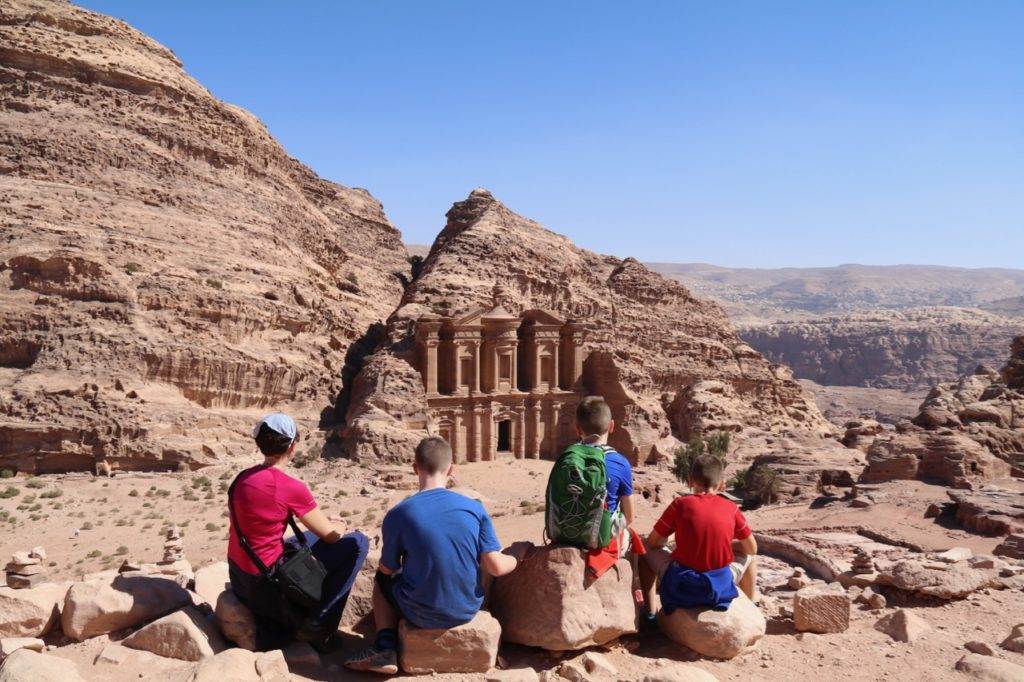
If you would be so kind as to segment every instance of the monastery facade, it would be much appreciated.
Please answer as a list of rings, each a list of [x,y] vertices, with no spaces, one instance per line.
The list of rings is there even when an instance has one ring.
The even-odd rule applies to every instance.
[[[416,320],[416,366],[423,378],[429,413],[437,425],[438,433],[451,444],[457,461],[491,461],[503,454],[520,458],[553,458],[575,439],[574,415],[577,402],[585,395],[582,378],[585,355],[584,340],[587,324],[562,320],[547,311],[532,310],[516,316],[503,307],[504,291],[496,286],[494,306],[477,309],[455,319],[429,315]]]

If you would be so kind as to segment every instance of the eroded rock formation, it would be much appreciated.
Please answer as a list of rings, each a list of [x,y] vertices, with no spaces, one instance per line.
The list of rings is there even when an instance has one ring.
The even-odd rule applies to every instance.
[[[679,441],[713,431],[773,430],[794,429],[821,434],[831,433],[831,428],[785,368],[772,365],[738,338],[719,305],[695,299],[686,288],[650,271],[635,260],[601,256],[575,246],[570,240],[514,213],[485,190],[474,190],[466,200],[454,205],[419,274],[388,323],[387,337],[353,382],[344,441],[352,457],[408,459],[417,440],[437,427],[428,416],[424,380],[416,369],[415,321],[428,315],[450,317],[491,304],[495,285],[505,289],[505,308],[516,317],[532,311],[546,311],[563,320],[588,324],[582,382],[587,392],[601,394],[611,403],[617,426],[611,443],[636,462],[668,455]]]
[[[169,468],[214,460],[244,441],[247,412],[288,407],[300,417],[314,420],[334,396],[347,347],[375,321],[383,321],[400,300],[407,256],[397,233],[372,195],[323,180],[289,156],[252,114],[218,100],[185,73],[175,54],[122,22],[55,0],[9,0],[0,10],[0,466],[39,471],[91,469],[99,459],[123,468]]]
[[[950,381],[971,371],[980,364],[999,365],[1005,356],[1006,345],[1021,329],[1020,321],[976,310],[961,308],[923,308],[905,311],[877,311],[740,329],[740,335],[770,360],[791,366],[796,377],[827,385],[862,386],[908,390],[928,388],[940,382]]]

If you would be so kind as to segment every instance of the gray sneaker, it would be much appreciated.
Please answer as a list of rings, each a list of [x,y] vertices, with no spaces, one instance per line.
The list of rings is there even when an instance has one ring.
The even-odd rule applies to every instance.
[[[394,649],[378,650],[371,646],[366,648],[350,657],[344,662],[344,666],[352,670],[374,672],[384,674],[397,674],[398,670],[397,659],[397,653]]]

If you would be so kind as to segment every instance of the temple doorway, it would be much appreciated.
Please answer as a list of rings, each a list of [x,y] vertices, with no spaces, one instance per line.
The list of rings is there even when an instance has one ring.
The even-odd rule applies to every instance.
[[[499,452],[511,452],[512,448],[511,441],[511,420],[502,420],[497,423],[498,427],[497,432],[497,445],[496,450]]]

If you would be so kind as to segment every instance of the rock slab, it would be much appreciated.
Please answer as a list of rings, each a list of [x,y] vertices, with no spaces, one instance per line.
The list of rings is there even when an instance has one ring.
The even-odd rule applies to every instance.
[[[488,612],[480,610],[471,621],[453,628],[424,629],[413,626],[403,619],[399,625],[400,655],[400,664],[403,671],[414,674],[431,673],[483,673],[494,667],[502,630],[498,621]]]
[[[587,575],[584,551],[575,547],[545,546],[531,548],[515,571],[496,580],[491,595],[491,611],[501,624],[503,640],[554,651],[575,650],[606,643],[622,635],[637,632],[636,614],[632,596],[632,568],[624,558],[599,579],[593,580]]]
[[[109,582],[100,580],[80,583],[76,583],[68,590],[61,616],[61,621],[64,633],[78,641],[124,628],[138,626],[191,603],[190,593],[171,579],[141,575],[134,576],[122,575]]]
[[[875,623],[875,629],[885,633],[895,640],[906,643],[913,643],[919,640],[931,627],[923,618],[905,609],[899,609],[884,616]]]
[[[722,659],[731,659],[752,649],[766,632],[766,621],[762,612],[741,592],[725,611],[717,611],[707,608],[676,609],[667,615],[663,609],[658,612],[658,622],[662,631],[669,639],[682,644],[706,657]]]
[[[1019,682],[1024,679],[1024,667],[998,658],[973,653],[969,653],[962,657],[956,664],[956,670],[966,674],[975,679],[987,682]]]
[[[193,607],[189,607],[163,617],[145,626],[122,641],[123,646],[146,651],[162,656],[188,661],[197,661],[213,656],[228,648],[215,624]]]
[[[257,628],[255,618],[251,610],[240,601],[231,589],[222,592],[216,601],[215,615],[218,626],[225,637],[243,649],[255,652]]]
[[[46,583],[31,589],[17,590],[6,587],[0,587],[0,637],[41,637],[49,633],[60,620],[61,610],[69,584]]]
[[[20,649],[5,659],[0,666],[0,682],[84,682],[74,663],[68,660],[26,649]]]
[[[848,629],[850,620],[851,601],[849,596],[839,583],[830,583],[822,585],[812,585],[802,588],[793,596],[794,627],[799,631],[823,634],[844,632]]]

